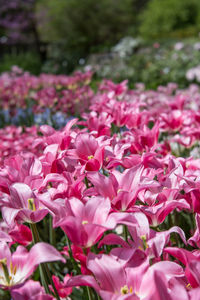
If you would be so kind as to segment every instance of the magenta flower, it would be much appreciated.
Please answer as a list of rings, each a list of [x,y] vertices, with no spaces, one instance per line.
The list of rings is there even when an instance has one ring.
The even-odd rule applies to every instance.
[[[12,242],[12,239],[9,234],[1,230],[0,231],[0,242]]]
[[[159,133],[160,124],[157,122],[152,129],[150,129],[145,125],[140,129],[132,129],[132,132],[134,136],[134,141],[131,147],[131,152],[134,153],[139,153],[145,150],[149,150],[153,148],[157,145]]]
[[[134,214],[122,213],[110,213],[111,208],[109,199],[98,196],[97,198],[93,196],[87,200],[85,204],[80,200],[75,198],[71,198],[66,201],[66,207],[60,208],[54,200],[49,209],[53,211],[54,217],[54,227],[60,226],[72,242],[77,246],[88,248],[95,244],[101,238],[103,234],[106,230],[113,229],[119,224],[124,224],[132,226],[135,226],[136,220]]]
[[[188,244],[192,245],[191,246],[200,248],[200,215],[198,214],[196,214],[196,230],[193,236],[188,240]]]
[[[72,286],[81,285],[92,286],[100,295],[102,299],[107,300],[111,299],[115,300],[134,299],[140,299],[149,300],[154,299],[158,300],[165,299],[171,299],[175,300],[175,298],[170,298],[170,296],[166,298],[161,298],[161,295],[167,296],[171,294],[170,284],[170,280],[184,277],[184,273],[182,267],[175,263],[174,262],[166,261],[159,262],[149,267],[146,260],[138,260],[137,265],[134,260],[125,266],[128,261],[121,260],[111,255],[95,255],[91,252],[88,256],[87,266],[94,276],[83,275],[75,276],[68,281],[67,286]],[[160,287],[156,286],[159,281]]]
[[[169,243],[170,238],[170,234],[174,232],[178,233],[182,240],[186,244],[185,234],[181,228],[175,226],[166,231],[159,232],[149,229],[149,225],[145,216],[141,213],[135,213],[134,216],[136,222],[129,226],[128,227],[130,233],[132,238],[125,242],[122,238],[117,235],[112,233],[107,235],[100,241],[98,246],[100,247],[103,245],[119,245],[123,248],[114,248],[111,252],[115,251],[115,254],[118,250],[122,253],[127,249],[132,249],[133,253],[136,249],[140,249],[146,253],[149,257],[154,258],[159,258],[163,254],[163,250],[165,246]]]
[[[54,284],[56,289],[57,290],[60,297],[65,298],[72,293],[72,287],[66,287],[66,285],[68,281],[71,277],[68,273],[67,276],[66,274],[62,283],[57,276],[53,275],[52,278]],[[51,287],[52,291],[53,293],[54,291]]]
[[[11,184],[18,182],[24,183],[28,185],[33,189],[39,187],[40,183],[41,183],[43,178],[42,175],[42,165],[40,161],[40,160],[33,156],[33,154],[29,153],[28,154],[18,155],[16,155],[8,159],[5,163],[4,169],[0,169],[0,189],[4,192],[9,193],[9,188]]]
[[[189,291],[189,296],[190,298],[188,299],[193,300],[195,300],[200,298],[200,287],[196,288],[193,288],[193,289]]]
[[[176,131],[180,130],[180,129],[184,124],[184,122],[186,118],[186,116],[183,111],[179,110],[175,109],[177,110],[173,110],[169,112],[171,113],[165,113],[161,114],[161,119],[163,124],[162,125],[166,131]]]
[[[88,261],[87,265],[89,270],[93,273],[95,277],[87,275],[80,275],[72,278],[68,281],[67,286],[71,286],[82,285],[92,286],[100,295],[104,300],[108,300],[110,299],[114,300],[129,299],[139,299],[132,289],[132,287],[127,285],[127,275],[124,268],[124,264],[116,260],[113,256],[105,255],[99,255],[95,256],[94,254],[90,253],[88,257]],[[133,298],[128,298],[131,296]]]
[[[199,253],[191,252],[185,249],[174,247],[169,247],[167,248],[163,251],[171,255],[176,258],[183,264],[186,266],[185,271],[185,275],[190,285],[194,288],[200,287],[200,264],[198,255]]]
[[[88,178],[92,183],[99,194],[105,197],[109,197],[113,206],[118,209],[124,211],[130,207],[134,205],[138,194],[141,191],[149,188],[150,189],[154,188],[157,189],[161,186],[159,183],[145,176],[143,176],[144,168],[145,167],[140,164],[126,170],[122,173],[115,171],[112,172],[109,177],[103,176],[102,174],[94,172],[89,172],[87,175]]]
[[[34,223],[41,221],[48,213],[48,209],[44,208],[35,194],[30,188],[29,186],[23,183],[16,183],[10,186],[10,195],[5,194],[1,197],[0,201],[3,219],[12,227],[15,223],[15,221],[19,222],[23,222]]]
[[[154,226],[155,227],[159,225],[165,220],[166,216],[170,214],[174,209],[186,210],[190,210],[190,206],[187,202],[186,200],[182,199],[180,200],[172,200],[161,203],[153,206],[147,207],[146,206],[142,207],[141,206],[141,211],[148,217],[150,225]]]
[[[80,125],[84,125],[88,128],[90,133],[92,133],[95,137],[104,136],[102,135],[110,136],[110,129],[113,119],[108,113],[104,112],[103,112],[98,115],[97,114],[97,113],[93,111],[89,114],[83,114],[84,119],[86,119],[86,121],[80,121],[79,123]]]
[[[25,246],[29,245],[32,241],[32,234],[30,228],[28,226],[21,224],[16,224],[16,226],[8,232],[13,241],[13,243],[19,243],[21,245]]]
[[[90,171],[98,171],[102,167],[104,156],[104,146],[100,146],[95,138],[87,133],[82,133],[78,134],[75,140],[75,149],[69,150],[68,153],[69,157],[74,158],[79,160],[80,164],[84,166],[85,170]]]
[[[101,197],[93,197],[87,201],[85,205],[78,199],[74,198],[67,200],[66,205],[65,217],[62,216],[61,220],[57,222],[56,227],[60,226],[67,235],[71,241],[73,243],[78,246],[85,247],[85,248],[90,247],[96,243],[100,239],[102,235],[111,225],[109,222],[110,202],[109,199],[105,199]]]
[[[42,287],[41,287],[40,283],[32,280],[28,280],[23,286],[17,288],[13,288],[11,291],[11,295],[13,300],[51,300],[55,299],[53,296],[45,294],[44,288]]]
[[[29,253],[26,248],[22,246],[18,246],[17,250],[12,254],[11,253],[9,248],[6,243],[0,243],[0,288],[10,288],[18,286],[26,281],[27,278],[33,273],[37,266],[41,263],[55,261],[61,260],[59,261],[65,262],[65,259],[61,255],[55,248],[48,244],[44,243],[38,243],[32,247]]]

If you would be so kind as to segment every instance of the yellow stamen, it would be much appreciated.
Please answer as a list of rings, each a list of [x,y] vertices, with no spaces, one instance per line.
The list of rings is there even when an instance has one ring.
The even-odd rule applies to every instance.
[[[50,181],[48,185],[47,184],[47,189],[50,189],[52,187],[52,183]]]
[[[129,289],[127,285],[125,285],[120,289],[122,290],[120,290],[122,295],[125,295],[129,293]]]
[[[88,224],[88,221],[87,220],[83,220],[82,223],[82,225]]]
[[[143,247],[145,251],[148,247],[149,249],[149,247],[146,241],[146,236],[144,235],[142,236],[141,237],[143,243]]]
[[[88,156],[88,158],[89,160],[95,158],[93,157],[95,156],[92,155]]]
[[[10,262],[10,270],[11,274],[14,274],[15,275],[17,270],[17,266],[15,264],[14,268],[12,262]]]
[[[14,276],[15,275],[17,270],[17,266],[15,265],[13,272]]]
[[[33,211],[36,211],[35,202],[34,204],[34,199],[33,198],[29,198],[28,201],[28,208]]]
[[[2,267],[6,281],[9,285],[10,283],[10,277],[7,265],[7,259],[5,258],[0,260],[0,264]]]
[[[10,270],[12,274],[13,272],[13,265],[11,261],[10,263]]]

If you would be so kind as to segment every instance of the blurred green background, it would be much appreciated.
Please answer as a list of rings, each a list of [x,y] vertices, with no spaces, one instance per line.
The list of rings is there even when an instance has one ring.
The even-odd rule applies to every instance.
[[[11,66],[16,65],[36,75],[42,72],[60,74],[58,73],[69,74],[76,69],[90,69],[95,72],[97,78],[107,77],[119,82],[127,77],[130,83],[143,82],[147,87],[154,88],[161,84],[167,84],[170,80],[186,86],[190,81],[198,82],[198,78],[186,79],[186,73],[191,68],[197,67],[200,62],[200,39],[199,35],[200,29],[200,0],[103,0],[98,2],[94,0],[11,0],[0,0],[0,73],[10,70]]]

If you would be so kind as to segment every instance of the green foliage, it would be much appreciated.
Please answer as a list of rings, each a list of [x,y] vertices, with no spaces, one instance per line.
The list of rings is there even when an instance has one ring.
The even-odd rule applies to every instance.
[[[176,82],[182,89],[192,83],[185,77],[188,70],[199,65],[200,59],[200,46],[199,39],[184,39],[182,42],[168,39],[159,43],[152,44],[146,43],[142,43],[138,49],[131,55],[124,57],[119,57],[117,62],[116,58],[112,60],[105,65],[103,64],[95,65],[94,71],[96,67],[96,79],[101,78],[110,78],[116,82],[120,82],[126,79],[130,80],[128,85],[132,88],[139,82],[144,84],[147,89],[155,89],[161,85],[166,85],[171,82]],[[192,82],[196,83],[195,78]],[[180,50],[178,47],[181,45]]]
[[[5,291],[1,289],[0,290],[0,300],[10,300],[11,299],[9,291]]]
[[[59,0],[59,6],[57,1],[51,0],[40,0],[38,7],[38,11],[47,11],[42,22],[40,22],[39,30],[43,40],[57,42],[62,40],[66,43],[68,51],[73,52],[73,49],[79,49],[80,55],[84,56],[102,47],[110,46],[116,43],[120,38],[134,30],[134,25],[135,21],[133,0],[100,0],[102,1],[86,0],[82,1],[78,0]]]
[[[130,83],[143,82],[147,88],[151,88],[156,89],[160,85],[166,85],[170,82],[174,82],[178,83],[180,87],[184,88],[186,86],[190,83],[186,78],[186,71],[195,66],[199,65],[200,57],[200,51],[194,49],[194,43],[183,43],[183,49],[178,51],[174,49],[174,45],[161,45],[157,50],[153,47],[148,47],[131,56],[128,61],[129,68],[133,68],[134,72],[133,76],[129,78]]]
[[[73,51],[69,51],[69,50],[64,42],[54,43],[56,42],[48,44],[47,55],[48,59],[45,61],[42,67],[42,72],[47,73],[60,74],[60,73],[64,74],[68,74],[72,72],[74,68],[78,66],[80,57],[79,48],[75,47]]]
[[[200,0],[163,0],[153,0],[148,3],[146,8],[140,16],[141,23],[139,31],[141,35],[147,38],[158,37],[180,37],[193,36],[198,33],[200,22]]]
[[[14,64],[26,71],[28,71],[33,74],[39,74],[41,70],[41,64],[40,59],[37,53],[31,52],[20,52],[22,53],[18,53],[6,54],[4,55],[0,62],[0,73],[7,71],[11,71],[10,70]]]

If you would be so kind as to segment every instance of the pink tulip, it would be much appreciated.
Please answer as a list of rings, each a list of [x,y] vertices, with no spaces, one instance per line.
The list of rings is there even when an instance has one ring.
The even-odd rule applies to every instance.
[[[75,198],[71,198],[66,201],[66,208],[63,207],[59,212],[59,208],[52,207],[52,209],[55,209],[54,228],[60,226],[72,242],[76,245],[84,248],[88,248],[92,246],[99,241],[103,234],[106,230],[113,229],[119,224],[124,224],[130,226],[135,226],[137,222],[136,214],[120,213],[110,213],[111,208],[109,199],[105,198],[98,196],[100,197],[91,197],[84,205],[82,201]]]
[[[10,186],[10,195],[4,194],[1,198],[0,202],[2,207],[1,209],[4,220],[13,228],[15,221],[24,222],[35,223],[40,221],[48,214],[48,210],[41,205],[40,201],[34,193],[29,186],[23,183],[16,183]]]
[[[94,274],[95,278],[91,276],[85,275],[81,275],[71,278],[67,284],[67,286],[71,286],[82,285],[92,286],[100,295],[104,300],[113,299],[117,300],[126,299],[139,299],[135,294],[131,287],[127,286],[127,276],[123,264],[117,261],[114,257],[106,255],[99,255],[95,256],[94,254],[90,253],[88,257],[88,261],[87,265],[91,272]]]
[[[200,287],[196,288],[193,288],[193,289],[189,291],[189,296],[190,298],[188,299],[193,300],[195,300],[199,298],[200,296]]]
[[[40,283],[32,280],[28,280],[22,287],[17,288],[13,288],[11,291],[11,295],[13,300],[51,300],[55,299],[53,296],[45,294],[44,288],[42,287],[41,287]]]
[[[191,246],[200,248],[200,215],[198,214],[196,214],[196,230],[193,236],[188,240],[188,244],[192,245]]]
[[[1,230],[0,231],[0,242],[12,242],[12,239],[9,235],[9,234]]]
[[[111,299],[121,300],[124,299],[155,299],[160,300],[162,299],[162,295],[169,296],[167,299],[175,299],[174,297],[170,298],[170,288],[169,281],[176,278],[183,278],[184,273],[181,267],[175,263],[171,262],[159,262],[150,267],[143,261],[136,265],[133,259],[133,265],[126,266],[124,262],[111,255],[95,255],[91,253],[88,256],[88,261],[87,265],[95,277],[90,276],[80,275],[72,278],[68,281],[67,286],[85,285],[93,287],[100,295],[104,300]],[[158,280],[160,283],[160,288],[157,287]]]
[[[86,126],[92,134],[96,137],[103,136],[103,135],[110,136],[110,129],[113,118],[105,112],[103,112],[98,115],[97,114],[97,113],[92,111],[90,114],[83,114],[83,116],[86,121],[80,121],[79,124],[82,125]]]
[[[0,246],[0,288],[11,288],[16,287],[25,282],[26,279],[33,273],[37,266],[41,263],[62,260],[60,261],[65,262],[65,260],[60,254],[57,250],[50,245],[45,243],[38,243],[32,247],[28,253],[28,250],[22,246],[18,246],[17,250],[12,254],[11,253],[9,248],[6,243],[1,243]]]
[[[85,170],[90,171],[98,171],[102,167],[104,156],[104,147],[99,145],[95,138],[93,136],[86,133],[81,133],[77,135],[75,142],[75,149],[71,150],[68,151],[68,153],[69,157],[78,159],[80,163],[80,164],[84,166]]]
[[[9,189],[10,185],[17,182],[21,182],[25,183],[31,187],[32,188],[38,187],[40,184],[42,180],[42,165],[40,161],[30,153],[28,154],[20,155],[16,155],[6,160],[4,168],[0,170],[0,189],[4,192],[9,193]]]
[[[159,225],[165,220],[166,216],[170,214],[174,209],[181,209],[181,210],[185,209],[190,210],[190,205],[183,199],[181,200],[173,200],[164,202],[160,204],[155,205],[150,207],[141,207],[141,211],[148,217],[150,225],[154,226],[155,227]]]
[[[16,224],[16,225],[13,230],[12,228],[10,232],[9,230],[9,234],[13,241],[13,243],[19,243],[21,245],[25,246],[29,245],[32,241],[32,234],[30,228],[22,224]]]
[[[150,188],[157,188],[161,185],[159,183],[141,175],[143,175],[144,168],[141,164],[134,167],[124,171],[122,174],[114,170],[108,178],[104,176],[99,173],[88,173],[87,176],[97,190],[99,194],[105,197],[109,197],[111,201],[113,206],[118,209],[125,210],[131,206],[133,206],[136,200],[138,193],[142,190]]]
[[[199,287],[200,283],[200,279],[199,281],[200,275],[200,267],[199,258],[194,254],[191,252],[185,249],[181,249],[174,247],[175,248],[168,247],[170,248],[166,248],[164,251],[175,257],[183,263],[186,267],[185,271],[185,275],[191,286],[195,288],[198,287]]]
[[[134,217],[137,221],[130,226],[128,226],[129,232],[131,234],[132,240],[130,239],[126,242],[120,237],[117,235],[112,233],[105,236],[99,243],[99,248],[103,245],[119,245],[123,248],[114,248],[115,252],[119,250],[122,252],[126,250],[132,248],[133,252],[137,249],[141,249],[143,251],[152,258],[159,258],[163,253],[164,248],[168,243],[170,239],[170,234],[174,232],[178,233],[182,240],[186,244],[185,234],[181,228],[175,226],[171,228],[167,231],[157,232],[153,230],[149,230],[149,225],[147,220],[145,220],[146,216],[140,213],[134,213]]]
[[[109,219],[110,205],[110,201],[101,197],[93,197],[87,201],[85,205],[79,200],[75,198],[69,199],[66,203],[66,213],[65,217],[60,220],[55,226],[60,226],[67,235],[73,244],[86,248],[90,247],[96,243],[107,229],[110,228]]]
[[[65,287],[67,282],[71,277],[68,273],[67,275],[65,275],[63,282],[60,281],[58,277],[53,275],[52,278],[54,284],[59,296],[63,298],[65,298],[72,293],[72,287]],[[52,292],[54,292],[53,288],[52,287]]]

